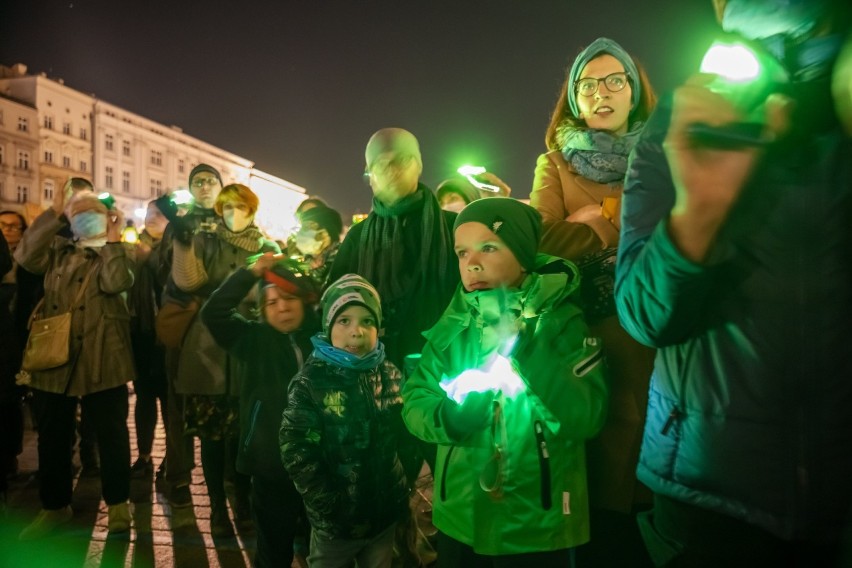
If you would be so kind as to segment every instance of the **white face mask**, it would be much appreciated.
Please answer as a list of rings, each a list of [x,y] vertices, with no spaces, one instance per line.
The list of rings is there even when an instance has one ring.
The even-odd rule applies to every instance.
[[[107,222],[106,215],[95,211],[85,211],[73,216],[70,221],[71,231],[78,240],[83,241],[103,236],[105,240]]]
[[[228,208],[228,209],[223,210],[223,218],[226,225],[232,232],[241,232],[249,226],[253,220],[253,216],[245,212],[238,209],[232,209]]]
[[[323,244],[322,240],[317,240],[317,238],[319,231],[310,229],[303,229],[298,232],[295,239],[296,245],[300,252],[309,256],[315,256],[321,252]]]

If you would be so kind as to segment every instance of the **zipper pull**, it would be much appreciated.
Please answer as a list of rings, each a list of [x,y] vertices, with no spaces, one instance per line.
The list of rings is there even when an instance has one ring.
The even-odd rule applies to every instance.
[[[666,435],[674,423],[681,415],[681,413],[677,406],[672,408],[672,409],[661,431],[661,435]]]

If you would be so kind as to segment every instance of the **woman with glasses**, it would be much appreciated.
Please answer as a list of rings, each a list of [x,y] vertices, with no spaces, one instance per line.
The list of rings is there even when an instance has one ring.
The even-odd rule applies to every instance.
[[[591,518],[591,542],[577,549],[578,565],[601,566],[650,566],[633,514],[651,505],[651,492],[637,481],[635,474],[646,410],[648,383],[653,365],[653,351],[634,341],[618,324],[613,296],[615,259],[619,239],[621,194],[630,151],[635,144],[657,99],[641,65],[613,40],[600,37],[579,53],[569,68],[545,136],[547,152],[538,157],[530,204],[540,212],[545,225],[539,251],[574,261],[580,268],[583,280],[582,297],[583,308],[594,335],[601,337],[608,362],[610,390],[608,421],[601,433],[586,446]]]

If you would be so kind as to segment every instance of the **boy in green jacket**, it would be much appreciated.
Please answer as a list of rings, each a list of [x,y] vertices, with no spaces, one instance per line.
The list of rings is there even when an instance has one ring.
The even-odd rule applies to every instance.
[[[505,565],[572,566],[572,548],[589,540],[584,441],[595,435],[604,422],[607,389],[604,381],[599,340],[591,337],[576,300],[580,280],[575,265],[561,259],[535,254],[541,232],[541,216],[531,207],[509,198],[493,198],[471,202],[455,221],[455,247],[462,282],[440,321],[426,333],[427,343],[418,366],[403,388],[403,418],[413,434],[438,446],[432,519],[438,530],[438,566],[500,566]]]

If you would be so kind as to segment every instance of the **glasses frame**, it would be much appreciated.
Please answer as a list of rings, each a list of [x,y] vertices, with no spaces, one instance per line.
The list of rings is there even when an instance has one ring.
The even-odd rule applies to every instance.
[[[201,188],[205,186],[214,186],[220,183],[218,179],[214,178],[201,178],[197,179],[193,179],[190,185],[197,188]]]
[[[598,93],[601,83],[605,84],[609,92],[614,93],[622,91],[628,84],[632,84],[631,76],[625,71],[611,73],[603,78],[585,77],[577,80],[574,86],[575,93],[580,96],[591,97]],[[610,87],[609,81],[613,76],[624,75],[625,81],[622,87],[618,89],[614,89]],[[581,83],[591,81],[595,80],[595,90],[588,94],[580,92]]]

